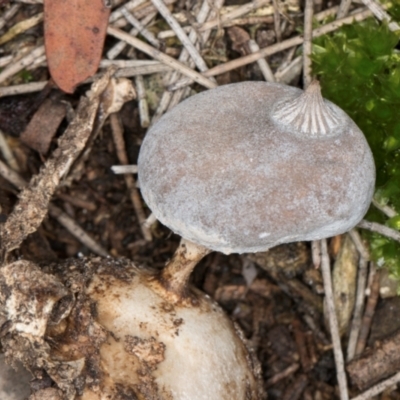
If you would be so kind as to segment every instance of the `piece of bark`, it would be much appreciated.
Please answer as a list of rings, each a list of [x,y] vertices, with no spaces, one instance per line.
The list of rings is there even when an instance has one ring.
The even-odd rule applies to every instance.
[[[381,380],[390,376],[396,373],[400,370],[400,329],[397,332],[381,342],[376,342],[374,347],[365,351],[361,357],[348,364],[347,369],[352,383],[358,387],[362,391],[372,386]]]
[[[51,99],[46,99],[39,108],[32,118],[20,137],[21,141],[25,143],[26,145],[42,154],[46,154],[48,151],[52,140],[59,126],[66,114],[66,105],[58,101],[54,101]]]

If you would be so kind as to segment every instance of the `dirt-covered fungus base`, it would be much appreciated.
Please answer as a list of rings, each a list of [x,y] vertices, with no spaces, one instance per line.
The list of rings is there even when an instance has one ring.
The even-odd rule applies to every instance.
[[[30,262],[21,260],[5,266],[0,270],[0,323],[2,327],[0,338],[7,359],[21,361],[35,376],[34,392],[29,399],[68,400],[132,399],[147,400],[255,400],[263,398],[259,381],[260,367],[247,350],[241,335],[214,301],[190,286],[179,300],[159,283],[157,273],[137,268],[131,261],[94,258],[74,260],[41,268]]]
[[[371,152],[362,133],[348,116],[334,104],[322,99],[318,83],[312,84],[306,92],[292,87],[262,82],[243,82],[224,86],[190,97],[165,115],[149,130],[142,145],[138,163],[140,186],[144,199],[160,221],[182,237],[207,248],[229,254],[262,251],[281,243],[319,239],[340,234],[354,227],[366,213],[372,197],[375,179],[375,168]]]

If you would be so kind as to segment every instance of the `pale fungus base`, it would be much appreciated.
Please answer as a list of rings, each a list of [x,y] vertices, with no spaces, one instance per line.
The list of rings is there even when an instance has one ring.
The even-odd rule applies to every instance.
[[[360,221],[368,209],[374,189],[375,169],[371,152],[362,133],[348,116],[339,107],[321,98],[318,83],[311,85],[309,92],[283,85],[260,82],[243,82],[223,86],[190,97],[165,115],[149,130],[142,145],[138,163],[140,186],[144,199],[160,221],[182,237],[207,248],[229,254],[262,251],[282,243],[304,240],[316,240],[348,231]],[[304,112],[311,113],[305,119]]]
[[[0,314],[4,328],[0,336],[6,356],[9,360],[19,360],[32,371],[37,380],[45,382],[46,373],[56,383],[56,387],[43,386],[29,399],[68,400],[138,399],[143,400],[255,400],[263,398],[260,382],[260,366],[247,350],[241,335],[217,304],[198,290],[188,286],[180,296],[164,287],[160,282],[158,273],[137,268],[131,261],[94,258],[68,261],[42,269],[27,261],[17,261],[2,268],[0,276]]]

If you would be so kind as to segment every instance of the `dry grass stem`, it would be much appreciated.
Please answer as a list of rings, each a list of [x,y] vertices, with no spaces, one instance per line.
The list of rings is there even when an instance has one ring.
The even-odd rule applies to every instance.
[[[288,84],[301,75],[303,64],[302,60],[303,60],[302,56],[297,56],[291,63],[281,70],[278,70],[275,74],[275,79],[277,82],[284,83]]]
[[[208,88],[213,88],[217,85],[209,79],[188,67],[179,62],[173,58],[161,52],[155,48],[132,36],[118,29],[112,27],[108,27],[107,32],[118,39],[126,41],[130,45],[135,48],[145,53],[151,57],[158,60],[175,69],[181,73],[189,77],[198,83]]]
[[[397,385],[400,381],[400,372],[390,378],[379,383],[374,386],[363,393],[351,399],[352,400],[369,400],[388,389]]]
[[[122,13],[126,19],[135,29],[139,33],[152,45],[158,49],[159,47],[160,49],[160,44],[159,40],[155,37],[153,33],[149,31],[146,27],[127,10],[125,6],[122,9]]]
[[[282,41],[281,24],[279,6],[279,4],[277,0],[273,0],[274,14],[274,28],[277,42],[281,42]]]
[[[140,227],[143,235],[146,241],[152,241],[152,236],[150,231],[145,224],[146,220],[146,216],[144,212],[140,196],[136,187],[134,179],[131,174],[125,174],[124,176],[125,182],[129,192],[130,196],[138,221]],[[113,138],[118,158],[121,165],[129,165],[129,163],[125,147],[125,144],[123,136],[123,128],[121,123],[117,114],[113,114],[110,116],[110,120]]]
[[[336,18],[339,19],[343,18],[344,17],[348,14],[352,1],[353,0],[341,0],[340,5],[338,9]]]
[[[127,43],[123,41],[118,41],[107,53],[107,58],[111,60],[114,59],[124,50],[127,45]],[[143,27],[147,27],[153,20],[157,14],[157,12],[153,12],[144,17],[140,22]],[[130,36],[137,36],[140,32],[141,31],[135,28],[134,28],[129,31]]]
[[[347,350],[347,362],[350,362],[354,357],[356,353],[356,348],[358,340],[362,322],[363,310],[364,312],[365,293],[367,281],[368,269],[368,260],[361,255],[360,256],[358,274],[357,280],[356,297],[355,302],[348,343]]]
[[[14,171],[19,172],[20,170],[18,163],[11,149],[3,132],[0,129],[0,151],[5,161]]]
[[[0,30],[2,30],[8,21],[12,19],[17,13],[19,10],[21,6],[20,4],[13,4],[8,10],[4,12],[3,16],[0,16]]]
[[[302,36],[297,36],[264,48],[257,52],[219,65],[210,69],[203,74],[208,77],[219,75],[252,63],[261,58],[267,57],[295,46],[302,44],[303,40]],[[371,11],[363,8],[350,16],[330,23],[314,30],[313,31],[313,38],[335,31],[344,25],[353,23],[355,21],[360,21],[364,20],[372,15]],[[182,83],[176,84],[174,89],[182,87],[186,82]]]
[[[361,0],[371,11],[378,19],[383,21],[387,21],[389,27],[392,31],[396,31],[400,29],[400,26],[396,23],[398,22],[392,21],[392,20],[391,16],[385,11],[379,3],[373,0]]]
[[[168,76],[166,84],[168,85],[168,90],[164,91],[156,111],[154,115],[151,123],[153,124],[163,115],[166,110],[171,108],[170,104],[173,97],[173,93],[169,90],[169,86],[180,79],[181,75],[176,71]],[[210,13],[210,6],[207,0],[203,0],[203,2],[198,13],[196,17],[197,22],[202,23],[207,19]],[[187,49],[183,49],[179,57],[179,62],[187,64],[189,61],[189,54]],[[192,28],[190,29],[188,38],[194,45],[198,39],[198,35],[196,31]],[[205,42],[208,37],[207,33],[203,33],[201,39]],[[192,59],[192,66],[189,62],[189,67],[193,67],[195,65]],[[217,7],[217,3],[213,6]]]
[[[326,306],[329,322],[334,354],[337,377],[339,387],[340,397],[341,400],[348,400],[349,398],[347,384],[347,380],[344,367],[344,361],[339,332],[338,323],[333,294],[331,272],[330,263],[326,239],[321,239],[321,269],[323,278],[325,295]]]
[[[380,273],[373,268],[373,263],[371,263],[370,275],[374,275],[370,281],[369,289],[369,296],[365,308],[364,315],[363,315],[360,328],[354,356],[360,355],[364,350],[366,346],[367,340],[375,311],[377,303],[379,297],[380,281]]]
[[[123,13],[123,9],[126,9],[131,12],[136,8],[146,2],[148,0],[130,0],[121,6],[115,9],[110,15],[109,19],[109,23],[111,24],[124,16]]]
[[[150,120],[148,104],[146,97],[146,92],[144,84],[143,75],[139,75],[135,77],[135,85],[137,93],[138,106],[141,126],[146,129],[150,124]]]
[[[53,204],[49,204],[49,214],[55,219],[68,231],[85,246],[89,249],[94,253],[99,255],[105,257],[109,256],[109,253],[99,244],[91,237],[67,214],[59,208]]]
[[[400,232],[397,231],[384,225],[379,224],[379,223],[363,220],[356,226],[363,229],[364,229],[381,234],[382,235],[397,241],[400,242]]]
[[[268,63],[265,58],[260,58],[257,62],[258,65],[264,77],[267,82],[275,82],[275,78],[273,73]],[[250,51],[253,53],[258,51],[261,49],[260,48],[256,42],[257,41],[255,41],[251,39],[248,43]]]
[[[27,67],[35,61],[35,59],[43,55],[45,51],[44,46],[40,45],[32,50],[31,52],[22,58],[18,62],[12,63],[2,71],[0,73],[0,84],[25,68]]]
[[[305,0],[304,25],[303,51],[303,85],[305,90],[309,86],[312,80],[312,63],[311,59],[312,49],[312,39],[313,33],[312,26],[313,14],[313,10],[314,0]]]
[[[0,45],[1,45],[11,40],[18,35],[37,25],[41,22],[43,21],[43,13],[40,13],[30,18],[13,25],[13,27],[0,37]]]
[[[198,69],[203,72],[207,70],[208,68],[204,60],[197,49],[193,44],[177,21],[173,16],[162,0],[151,0],[160,13],[174,31],[184,47],[189,54]]]
[[[295,373],[300,367],[299,363],[294,363],[282,371],[277,373],[266,381],[265,386],[267,388],[273,386],[278,382],[282,380]]]
[[[138,172],[138,168],[137,165],[115,165],[111,167],[112,172],[115,174],[135,174]]]
[[[1,57],[0,60],[0,68],[1,68],[7,65],[13,60],[13,56],[11,55],[6,55],[8,56]]]
[[[216,19],[207,22],[198,27],[199,31],[203,32],[220,26],[224,27],[224,24],[233,20],[249,13],[256,10],[261,7],[265,5],[270,4],[271,0],[256,0],[254,1],[240,6]]]
[[[311,251],[313,264],[314,268],[319,269],[321,265],[321,241],[319,240],[315,240],[311,242]]]
[[[398,215],[396,211],[394,209],[387,205],[383,205],[378,202],[374,197],[372,200],[372,204],[379,210],[385,214],[388,218],[392,218]]]

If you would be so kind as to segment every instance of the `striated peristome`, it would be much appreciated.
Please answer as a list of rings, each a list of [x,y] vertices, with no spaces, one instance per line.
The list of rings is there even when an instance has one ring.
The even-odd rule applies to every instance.
[[[142,146],[138,162],[140,187],[145,201],[160,221],[181,236],[195,243],[226,254],[263,251],[281,243],[304,240],[316,240],[345,232],[355,226],[366,213],[372,197],[375,180],[375,169],[372,154],[363,134],[355,124],[339,107],[321,97],[319,83],[314,82],[306,92],[289,86],[259,82],[243,82],[224,86],[198,94],[186,100],[160,119],[148,132]]]

